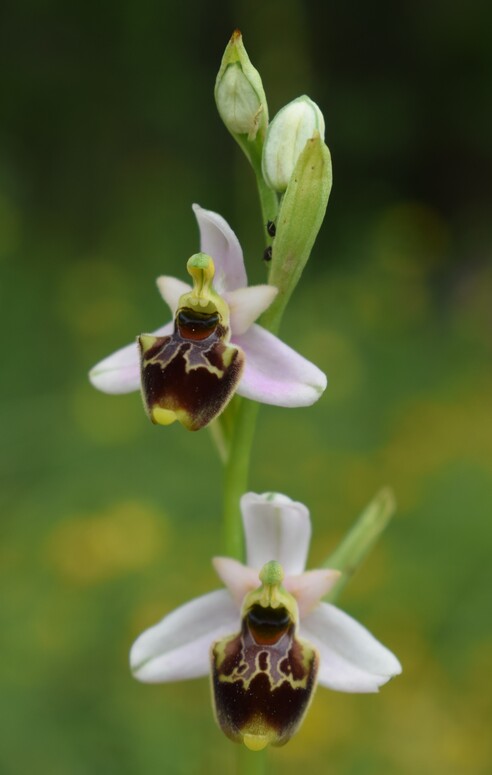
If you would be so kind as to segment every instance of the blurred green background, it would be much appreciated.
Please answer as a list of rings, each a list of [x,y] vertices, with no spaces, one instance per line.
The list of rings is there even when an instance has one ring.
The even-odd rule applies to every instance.
[[[303,281],[291,303],[281,332],[285,340],[328,372],[329,388],[311,409],[262,408],[253,457],[251,490],[279,490],[310,505],[314,527],[310,566],[320,563],[382,484],[394,487],[400,509],[390,528],[340,602],[400,656],[405,672],[377,695],[359,696],[319,690],[301,732],[286,748],[270,753],[275,772],[296,773],[302,768],[339,775],[438,773],[476,775],[490,771],[491,686],[492,328],[491,198],[492,150],[490,2],[303,3],[292,0],[182,4],[149,0],[100,3],[20,0],[3,7],[0,29],[0,306],[2,314],[1,490],[0,771],[8,775],[86,775],[235,772],[235,749],[214,726],[206,680],[150,687],[131,680],[127,652],[137,634],[175,606],[218,585],[208,560],[220,550],[221,471],[206,432],[191,435],[179,427],[155,428],[146,420],[138,395],[107,397],[90,388],[85,374],[97,360],[168,318],[153,281],[161,273],[184,276],[184,261],[199,245],[191,202],[223,213],[242,241],[251,281],[264,281],[262,232],[252,175],[219,119],[213,101],[213,83],[224,47],[234,26],[241,27],[249,53],[262,74],[272,115],[287,101],[306,91],[324,110],[335,181],[327,217]]]

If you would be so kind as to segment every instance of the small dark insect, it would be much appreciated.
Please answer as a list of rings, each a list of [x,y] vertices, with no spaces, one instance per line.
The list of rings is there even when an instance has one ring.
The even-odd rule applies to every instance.
[[[268,220],[266,228],[268,233],[272,238],[275,237],[276,233],[276,226],[274,222],[270,220]]]
[[[268,246],[265,250],[263,256],[263,260],[267,262],[271,261],[272,257],[272,246]]]

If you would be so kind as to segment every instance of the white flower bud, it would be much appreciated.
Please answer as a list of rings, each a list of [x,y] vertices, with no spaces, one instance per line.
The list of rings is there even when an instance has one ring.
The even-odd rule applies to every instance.
[[[251,63],[243,43],[241,34],[237,29],[233,34],[225,51],[215,85],[215,97],[218,111],[225,125],[233,135],[247,135],[248,142],[253,142],[260,128],[264,137],[268,120],[268,109],[260,75]]]
[[[263,176],[268,186],[278,192],[283,193],[286,189],[298,159],[307,142],[317,134],[324,140],[325,125],[323,115],[317,105],[308,97],[304,95],[290,102],[279,111],[269,126],[263,150],[262,166]]]
[[[257,132],[258,122],[261,111],[261,103],[257,94],[238,63],[229,64],[216,88],[216,100],[219,113],[230,132],[241,134],[246,134],[253,139]]]

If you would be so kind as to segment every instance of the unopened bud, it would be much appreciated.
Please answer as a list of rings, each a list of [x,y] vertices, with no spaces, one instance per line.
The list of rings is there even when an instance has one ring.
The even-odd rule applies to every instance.
[[[268,112],[265,95],[260,75],[251,63],[243,43],[241,33],[237,29],[233,34],[225,50],[215,85],[215,97],[218,110],[221,117],[228,130],[234,135],[246,135],[249,142],[254,141],[260,129],[265,133],[268,122]]]
[[[291,102],[279,111],[269,126],[263,150],[262,167],[263,176],[268,186],[279,193],[283,193],[287,187],[299,157],[309,140],[318,135],[324,140],[325,125],[323,116],[317,105],[308,97],[304,95]]]

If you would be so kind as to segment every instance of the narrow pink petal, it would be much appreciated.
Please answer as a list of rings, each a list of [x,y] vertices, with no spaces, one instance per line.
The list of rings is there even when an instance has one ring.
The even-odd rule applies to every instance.
[[[237,336],[245,333],[259,316],[270,306],[279,290],[274,286],[268,285],[259,285],[239,289],[224,294],[224,298],[229,306],[231,327],[232,334]]]
[[[93,386],[105,393],[114,394],[121,394],[135,391],[140,388],[140,362],[137,341],[120,349],[94,366],[89,373],[89,378]],[[153,332],[154,335],[169,335],[173,330],[174,323],[171,322]]]
[[[325,389],[327,382],[326,377],[322,371],[272,334],[255,324],[245,334],[233,337],[233,341],[242,348],[246,356],[245,368],[237,393],[250,399],[269,404],[286,407],[297,407],[310,405],[317,401]]]
[[[190,291],[192,286],[176,278],[169,276],[160,276],[157,280],[157,286],[162,297],[169,307],[173,318],[174,318],[178,305],[179,299],[182,295]]]
[[[364,627],[344,612],[329,603],[320,603],[314,611],[301,621],[301,635],[316,647],[320,655],[320,664],[318,679],[320,684],[332,689],[349,692],[374,692],[391,678],[401,672],[401,666],[397,658]]]
[[[133,644],[130,654],[130,664],[133,674],[138,680],[149,683],[158,683],[200,677],[208,674],[210,666],[210,647],[218,639],[239,629],[239,614],[235,604],[226,590],[218,590],[188,602],[175,610],[154,626],[144,632]]]
[[[275,559],[282,565],[286,576],[302,573],[305,566],[311,533],[309,513],[305,506],[283,495],[270,493],[260,495],[253,493],[247,493],[241,499],[241,507],[245,532],[247,565],[258,570],[266,563]]]
[[[336,570],[317,569],[305,572],[299,575],[291,575],[285,578],[284,585],[287,590],[296,598],[299,608],[299,613],[301,618],[308,615],[312,610],[320,601],[332,588],[340,577],[340,572]]]
[[[206,210],[194,203],[193,208],[198,224],[200,233],[200,250],[213,258],[215,266],[215,272],[214,287],[220,295],[227,291],[231,291],[247,286],[247,278],[241,246],[236,236],[224,218],[215,212]]]
[[[246,594],[260,586],[258,570],[248,567],[238,561],[231,558],[223,557],[215,557],[212,561],[215,570],[231,594],[240,611],[244,598]]]

